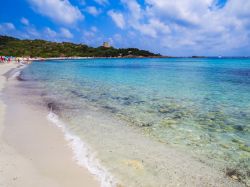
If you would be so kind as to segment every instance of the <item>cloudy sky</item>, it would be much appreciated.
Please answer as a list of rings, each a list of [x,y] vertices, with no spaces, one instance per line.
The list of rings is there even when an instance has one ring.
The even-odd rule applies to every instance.
[[[230,56],[250,56],[250,0],[7,0],[1,1],[0,22],[0,34],[32,39],[37,38],[55,41],[69,41],[77,43],[85,43],[92,46],[100,46],[103,41],[109,41],[114,47],[136,47],[167,55],[185,56],[188,55],[206,55],[215,56],[219,55]]]

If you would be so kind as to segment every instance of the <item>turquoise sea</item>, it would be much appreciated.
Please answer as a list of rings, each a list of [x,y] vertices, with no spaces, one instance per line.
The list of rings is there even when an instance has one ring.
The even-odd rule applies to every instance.
[[[124,170],[119,169],[121,165],[136,165],[137,169],[143,167],[152,169],[159,159],[164,166],[164,146],[174,148],[204,162],[208,165],[221,169],[228,168],[235,169],[243,181],[249,180],[250,166],[250,59],[244,58],[204,58],[200,59],[188,58],[162,58],[158,59],[94,59],[39,61],[33,63],[24,69],[19,77],[20,85],[31,98],[36,98],[33,103],[42,103],[46,106],[64,122],[66,130],[77,136],[92,148],[100,161],[108,171],[115,174],[119,180],[133,179],[134,183],[128,183],[129,186],[135,186],[148,180],[148,187],[159,181],[159,186],[164,186],[164,171],[156,170],[143,173],[140,177],[136,178],[137,173],[132,171],[128,168]],[[145,165],[130,160],[137,161],[145,155],[158,155],[154,158],[149,156],[144,158]],[[158,143],[151,147],[149,143],[141,146],[147,139]],[[113,179],[105,178],[106,182]],[[137,138],[142,136],[146,139]],[[153,178],[154,174],[159,177]]]

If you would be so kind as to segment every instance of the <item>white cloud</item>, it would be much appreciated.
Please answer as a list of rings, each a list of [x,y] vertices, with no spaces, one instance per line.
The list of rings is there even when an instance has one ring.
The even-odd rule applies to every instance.
[[[14,30],[15,28],[14,24],[9,22],[5,23],[0,24],[0,28],[3,29],[10,30]]]
[[[157,18],[153,16],[151,17],[146,10],[143,10],[140,5],[136,0],[132,0],[126,1],[128,0],[122,0],[122,2],[128,10],[127,19],[130,27],[141,32],[142,34],[155,38],[157,38],[158,34],[161,33],[169,33],[170,31],[170,29],[168,25],[161,21]]]
[[[41,34],[40,36],[40,33],[36,28],[32,26],[33,27],[30,27],[26,28],[26,33],[32,38],[40,38]]]
[[[85,35],[83,36],[89,40],[95,37],[97,32],[98,32],[98,29],[94,26],[92,26],[89,31],[84,31],[83,35]]]
[[[60,36],[63,38],[69,39],[73,38],[73,34],[67,29],[65,28],[61,28],[60,31]]]
[[[159,34],[168,34],[170,33],[170,29],[168,25],[165,24],[159,20],[155,18],[149,18],[151,19],[147,20],[147,23],[133,22],[131,25],[131,27],[139,31],[143,34],[154,38],[157,38]]]
[[[90,31],[86,31],[82,34],[84,34],[84,37],[89,38],[87,39],[92,38],[95,36],[95,33]]]
[[[0,26],[0,34],[6,35],[10,34],[10,32],[14,31],[16,29],[13,23],[8,22],[6,23],[1,23]]]
[[[108,14],[119,28],[123,29],[125,26],[125,21],[122,13],[116,12],[114,10],[110,10],[108,13]]]
[[[120,34],[116,33],[113,37],[113,39],[116,43],[120,43],[123,42],[122,37]]]
[[[102,45],[103,42],[105,37],[100,33],[97,34],[98,31],[96,27],[91,27],[90,30],[87,30],[83,32],[83,35],[81,39],[83,43],[87,44],[88,45],[94,46],[98,46]]]
[[[151,46],[155,43],[158,49],[166,47],[168,51],[174,52],[176,51],[189,52],[205,52],[213,54],[218,52],[227,53],[236,49],[244,48],[246,46],[250,47],[250,0],[228,0],[224,6],[218,6],[218,2],[214,0],[180,0],[176,1],[160,0],[145,0],[144,6],[140,5],[137,0],[120,0],[125,7],[125,11],[120,13],[126,18],[127,22],[126,28],[134,30],[143,35],[151,37],[149,45]]]
[[[27,25],[20,30],[16,29],[14,25],[11,23],[3,23],[5,24],[0,24],[0,32],[1,34],[5,34],[9,36],[13,36],[18,38],[33,39],[42,38],[40,37],[44,35],[34,26],[29,24],[30,25]]]
[[[23,17],[22,17],[20,21],[21,21],[21,23],[27,26],[29,25],[29,20]]]
[[[94,16],[96,16],[100,14],[102,12],[94,6],[88,6],[86,9],[87,12]]]
[[[93,26],[91,28],[92,33],[93,32],[97,32],[98,31],[97,27]]]
[[[64,24],[74,24],[78,21],[84,18],[84,17],[79,9],[71,4],[68,0],[28,0],[32,6],[33,10],[43,15],[48,17],[54,21],[54,22]]]
[[[58,31],[56,31],[48,27],[46,27],[43,31],[43,37],[44,37],[49,40],[56,41],[64,41],[66,39],[72,39],[74,36],[68,29],[64,28],[60,28],[60,30]]]
[[[50,38],[51,39],[56,37],[57,36],[57,32],[53,30],[48,27],[47,26],[44,30],[44,33],[46,38]]]
[[[124,5],[128,8],[129,12],[132,17],[134,21],[137,21],[143,17],[143,13],[140,5],[137,1],[133,0],[121,0]]]
[[[168,21],[179,21],[184,23],[197,24],[201,18],[205,15],[210,12],[210,8],[213,4],[215,0],[204,0],[200,1],[194,0],[181,0],[175,1],[155,0],[146,0],[146,1],[150,6],[149,10],[155,14],[156,16],[168,18]]]

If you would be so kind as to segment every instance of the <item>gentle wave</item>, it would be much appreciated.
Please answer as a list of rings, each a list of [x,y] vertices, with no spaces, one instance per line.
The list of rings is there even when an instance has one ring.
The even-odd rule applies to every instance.
[[[6,73],[5,72],[5,76],[8,80],[11,79],[19,79],[21,75],[23,69],[27,67],[27,65],[23,65],[12,69]]]
[[[21,75],[21,71],[17,71],[10,77],[12,78],[16,78],[20,76]]]
[[[61,129],[64,134],[65,139],[69,142],[69,144],[73,151],[74,155],[74,160],[76,160],[79,165],[85,167],[89,170],[91,174],[95,175],[100,182],[102,187],[114,187],[118,184],[114,178],[99,162],[94,151],[85,143],[77,136],[73,134],[68,130],[66,126],[59,118],[56,114],[51,111],[50,111],[48,115],[47,114],[47,119]]]

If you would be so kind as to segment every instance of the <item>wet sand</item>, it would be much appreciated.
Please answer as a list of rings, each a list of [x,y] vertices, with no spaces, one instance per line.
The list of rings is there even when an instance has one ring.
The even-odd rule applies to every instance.
[[[60,130],[46,119],[46,111],[41,111],[28,106],[20,100],[13,98],[9,98],[5,101],[0,100],[0,186],[9,187],[31,187],[35,186],[48,187],[78,187],[87,186],[89,187],[100,186],[100,184],[94,176],[90,174],[88,170],[77,165],[73,158],[72,151],[65,140],[63,135]],[[6,78],[2,75],[18,65],[13,64],[4,65],[0,65],[0,90],[2,90],[6,84]],[[1,91],[1,100],[3,96]]]

